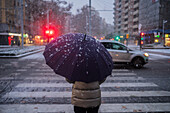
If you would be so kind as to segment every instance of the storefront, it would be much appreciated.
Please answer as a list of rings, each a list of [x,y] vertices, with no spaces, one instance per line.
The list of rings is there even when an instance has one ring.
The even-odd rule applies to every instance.
[[[16,45],[20,46],[21,42],[21,34],[13,33],[0,33],[0,45],[10,45],[11,46]]]

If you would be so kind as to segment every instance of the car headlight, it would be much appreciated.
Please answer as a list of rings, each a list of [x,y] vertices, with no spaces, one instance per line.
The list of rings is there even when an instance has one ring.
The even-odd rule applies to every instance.
[[[148,53],[144,53],[145,58],[146,57],[149,57],[149,54]]]

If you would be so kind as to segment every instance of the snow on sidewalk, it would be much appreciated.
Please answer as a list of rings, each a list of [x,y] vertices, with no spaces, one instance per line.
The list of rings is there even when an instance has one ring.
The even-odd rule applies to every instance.
[[[0,48],[0,55],[10,55],[8,56],[12,55],[13,56],[22,54],[35,51],[35,50],[44,49],[44,46],[27,46],[23,48],[23,49],[19,47],[7,48]]]

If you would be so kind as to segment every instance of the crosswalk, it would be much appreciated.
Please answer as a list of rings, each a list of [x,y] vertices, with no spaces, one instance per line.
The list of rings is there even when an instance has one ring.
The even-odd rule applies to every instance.
[[[72,84],[67,83],[64,78],[54,73],[49,67],[44,64],[41,65],[39,62],[32,62],[21,69],[16,70],[16,72],[19,75],[15,77],[6,77],[0,78],[1,81],[13,80],[17,82],[12,90],[3,95],[0,99],[0,113],[73,113],[73,106],[70,104],[71,100]],[[99,110],[100,113],[104,113],[131,112],[170,112],[170,91],[165,91],[160,89],[159,86],[146,80],[146,79],[142,77],[138,77],[137,74],[127,69],[113,69],[112,75],[108,77],[106,81],[101,85],[102,97],[102,103]],[[26,76],[22,76],[22,73],[26,73],[31,70],[31,73]]]

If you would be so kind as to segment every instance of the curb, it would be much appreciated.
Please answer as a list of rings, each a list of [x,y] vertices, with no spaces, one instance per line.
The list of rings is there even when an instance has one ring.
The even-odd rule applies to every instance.
[[[18,58],[26,56],[37,53],[43,51],[44,51],[44,49],[40,49],[38,50],[37,50],[29,52],[22,54],[14,56],[0,56],[0,58]]]

